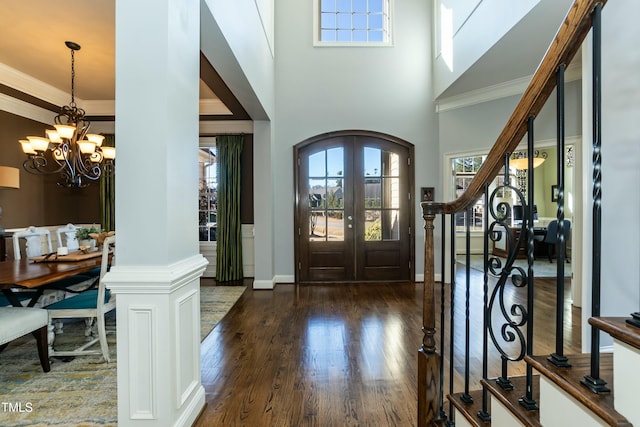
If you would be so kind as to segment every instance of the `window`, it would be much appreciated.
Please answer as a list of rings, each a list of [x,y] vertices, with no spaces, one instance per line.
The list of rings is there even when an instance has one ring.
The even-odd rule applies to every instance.
[[[199,156],[199,238],[200,242],[216,241],[217,219],[217,177],[216,146],[205,146],[200,148],[198,158]]]
[[[454,158],[452,166],[454,174],[454,180],[456,192],[455,197],[456,199],[465,191],[484,161],[487,156],[475,156]],[[471,211],[470,225],[472,230],[482,230],[483,224],[484,202],[483,197],[475,203]],[[467,212],[461,212],[456,215],[456,225],[459,231],[465,230],[466,224],[466,216]]]
[[[390,45],[391,41],[390,26],[390,13],[392,0],[314,0],[314,13],[315,45],[321,46],[360,45],[372,46],[379,45]]]

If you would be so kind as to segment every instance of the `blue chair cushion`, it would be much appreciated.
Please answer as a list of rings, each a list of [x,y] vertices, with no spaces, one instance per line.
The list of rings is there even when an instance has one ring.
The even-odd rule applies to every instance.
[[[37,291],[25,291],[23,292],[15,292],[13,293],[20,302],[27,300],[29,300],[38,295]],[[3,293],[0,293],[0,306],[11,306],[11,304]]]
[[[51,283],[44,286],[45,289],[52,289],[65,290],[65,289],[83,282],[88,281],[96,278],[91,276],[83,274],[79,274],[73,276],[62,279]]]
[[[92,289],[79,294],[54,303],[46,307],[48,310],[65,309],[89,309],[96,308],[97,304],[97,296],[98,290]],[[110,300],[110,292],[107,288],[105,292],[105,304]]]
[[[82,275],[85,275],[91,277],[100,277],[101,267],[95,267],[95,268],[86,272],[82,273]]]

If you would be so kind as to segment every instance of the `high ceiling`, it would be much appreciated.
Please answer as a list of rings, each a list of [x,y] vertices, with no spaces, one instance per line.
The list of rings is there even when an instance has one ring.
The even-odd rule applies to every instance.
[[[113,100],[115,95],[115,0],[28,0],[28,1],[4,1],[0,18],[2,33],[0,40],[0,62],[65,92],[70,94],[70,52],[63,42],[70,40],[82,46],[75,56],[75,96],[82,100]],[[526,76],[533,73],[567,9],[571,0],[543,0],[520,24],[513,29],[442,94],[442,98]],[[200,100],[210,101],[224,109],[228,107],[235,113],[233,103],[228,97],[233,95],[213,86],[210,78],[200,82]],[[542,34],[549,34],[548,40],[543,38]],[[200,114],[217,114],[211,111]],[[220,102],[214,92],[222,98]]]
[[[4,2],[0,16],[0,26],[2,33],[0,40],[0,62],[10,67],[67,93],[71,93],[71,60],[70,51],[65,44],[67,40],[77,42],[82,48],[75,53],[75,96],[82,100],[113,100],[115,96],[115,0],[31,0]],[[200,100],[213,101],[219,99],[211,88],[201,80],[200,85]],[[222,103],[216,102],[224,111],[207,111],[202,114],[229,114]]]

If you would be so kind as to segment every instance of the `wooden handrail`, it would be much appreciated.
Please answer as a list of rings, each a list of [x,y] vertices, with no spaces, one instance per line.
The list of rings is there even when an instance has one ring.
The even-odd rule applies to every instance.
[[[583,41],[591,28],[591,14],[597,4],[605,5],[608,0],[575,0],[550,46],[518,104],[485,160],[466,190],[458,199],[447,203],[429,202],[422,202],[423,214],[448,214],[462,211],[473,205],[482,195],[485,183],[490,183],[497,176],[504,164],[505,155],[514,151],[527,133],[527,121],[530,116],[536,117],[555,88],[556,82],[556,71],[561,64],[568,65],[582,45]]]

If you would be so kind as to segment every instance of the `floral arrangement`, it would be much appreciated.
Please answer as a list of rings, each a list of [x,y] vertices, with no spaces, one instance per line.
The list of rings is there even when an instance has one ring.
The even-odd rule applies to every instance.
[[[79,241],[84,240],[88,240],[92,238],[91,234],[96,234],[100,233],[100,231],[97,227],[93,226],[89,227],[91,228],[87,228],[81,227],[76,229],[76,237]]]

